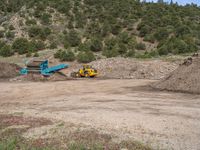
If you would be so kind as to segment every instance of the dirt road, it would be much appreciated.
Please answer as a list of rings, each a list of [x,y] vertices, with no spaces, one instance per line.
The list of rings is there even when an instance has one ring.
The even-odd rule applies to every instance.
[[[35,83],[31,82],[23,83],[12,83],[0,82],[0,113],[8,114],[17,113],[22,113],[26,116],[43,117],[54,120],[60,120],[76,124],[90,126],[90,127],[116,136],[120,139],[132,139],[149,143],[154,146],[154,148],[164,149],[187,150],[198,150],[200,147],[200,95],[194,95],[159,91],[155,91],[147,87],[148,84],[156,81],[144,80],[80,80],[76,81]]]

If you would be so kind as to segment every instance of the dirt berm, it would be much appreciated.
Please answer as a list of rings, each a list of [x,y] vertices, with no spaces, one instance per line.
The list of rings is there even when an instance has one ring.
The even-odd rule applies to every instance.
[[[187,59],[186,59],[183,64],[182,64],[174,71],[168,76],[165,79],[158,82],[151,86],[157,89],[174,91],[192,93],[200,94],[200,57],[191,57]]]
[[[158,80],[163,78],[167,75],[169,74],[177,68],[177,63],[167,62],[160,60],[149,60],[143,61],[132,59],[126,58],[122,58],[118,57],[120,58],[115,58],[103,59],[92,62],[90,64],[99,71],[99,73],[98,77],[101,78],[105,78],[124,79],[153,79]]]
[[[20,67],[18,65],[10,63],[0,62],[0,79],[6,79],[13,78],[19,75],[19,73]]]

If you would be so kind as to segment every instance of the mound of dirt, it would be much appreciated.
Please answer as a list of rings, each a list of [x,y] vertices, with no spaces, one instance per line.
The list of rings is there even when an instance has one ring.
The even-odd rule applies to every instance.
[[[106,78],[125,79],[155,79],[155,80],[164,78],[167,75],[176,69],[178,65],[176,63],[166,62],[160,60],[142,61],[138,61],[133,59],[123,58],[111,58],[107,59],[103,59],[92,62],[89,64],[91,65],[99,71],[99,77]]]
[[[195,93],[200,94],[200,57],[192,58],[191,57],[186,60],[173,72],[163,80],[159,81],[151,86],[157,89],[175,91],[191,93]]]
[[[10,63],[0,62],[0,79],[6,79],[13,78],[19,75],[19,73],[20,67],[18,65]]]

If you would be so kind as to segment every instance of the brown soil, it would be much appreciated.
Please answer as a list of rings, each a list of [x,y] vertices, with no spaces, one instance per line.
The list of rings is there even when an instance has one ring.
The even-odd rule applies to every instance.
[[[0,63],[0,79],[7,79],[15,77],[19,75],[19,73],[20,67],[18,65],[9,63],[1,62]]]
[[[45,118],[56,122],[56,120],[65,122],[76,126],[80,126],[79,131],[86,126],[89,130],[93,129],[106,134],[110,135],[120,141],[126,140],[133,140],[140,141],[143,143],[148,143],[156,149],[193,150],[199,149],[200,145],[200,95],[195,95],[162,91],[156,91],[146,86],[156,81],[148,80],[116,80],[75,80],[56,82],[4,82],[0,83],[0,113],[5,114],[13,114],[20,113],[27,118],[31,117],[38,118]],[[51,126],[47,126],[31,129],[25,135],[25,137],[40,137],[54,138],[57,134],[56,138],[65,136],[72,128],[61,128],[62,124],[60,124],[55,128],[59,128],[59,134],[55,133]],[[83,139],[82,133],[80,133],[81,139]]]
[[[155,84],[151,85],[155,88],[163,90],[177,91],[184,92],[195,93],[200,94],[200,57],[195,57],[191,58],[186,59],[183,64],[180,65],[178,69],[177,69],[168,76],[163,80],[160,81]]]

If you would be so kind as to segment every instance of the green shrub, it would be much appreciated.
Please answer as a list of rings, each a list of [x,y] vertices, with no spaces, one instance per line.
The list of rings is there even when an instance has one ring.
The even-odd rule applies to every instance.
[[[132,49],[128,51],[125,56],[127,57],[131,57],[129,58],[135,57],[135,51],[136,50]]]
[[[63,50],[59,50],[54,54],[54,58],[58,58],[57,59],[61,57],[62,51]]]
[[[86,43],[81,43],[78,48],[78,51],[87,51],[91,49],[91,43],[89,42],[84,42]]]
[[[33,57],[39,57],[39,55],[36,51],[36,53],[34,53]]]
[[[40,36],[41,32],[42,32],[42,28],[38,26],[32,26],[34,27],[30,27],[28,31],[29,36],[31,37],[35,37]]]
[[[103,55],[107,57],[108,58],[119,56],[118,46],[117,45],[115,46],[111,49],[104,49],[103,51]]]
[[[91,51],[86,51],[84,52],[80,52],[77,57],[78,62],[83,63],[88,63],[95,60],[95,57]]]
[[[155,37],[152,35],[147,35],[144,37],[144,41],[151,42],[149,43],[154,43],[155,41]]]
[[[9,30],[12,30],[10,31],[15,30],[14,26],[12,25],[11,25],[9,26]]]
[[[0,31],[0,38],[3,38],[4,36],[4,32],[6,31]]]
[[[32,55],[31,51],[30,53],[29,51],[26,55],[26,57],[31,57]]]
[[[166,28],[162,28],[158,29],[154,35],[154,36],[156,39],[156,40],[160,41],[168,38],[169,34]]]
[[[51,49],[56,49],[57,47],[58,46],[56,41],[55,41],[51,42],[51,43],[49,47]]]
[[[146,45],[145,44],[140,42],[141,43],[137,43],[135,47],[137,50],[145,50],[146,49]]]
[[[29,26],[30,25],[36,25],[37,23],[35,19],[27,19],[25,23],[25,24]]]
[[[71,51],[63,51],[60,56],[60,60],[63,61],[74,61],[76,58],[73,52]]]
[[[102,41],[101,43],[100,39],[96,38],[94,39],[92,39],[90,49],[92,51],[97,52],[102,50],[103,46]]]
[[[51,15],[47,13],[43,13],[41,17],[40,18],[42,22],[42,24],[46,25],[50,24],[50,19],[52,16]]]
[[[27,39],[23,38],[17,38],[13,43],[12,47],[14,50],[20,54],[24,54],[28,52],[29,46],[29,41]]]
[[[2,47],[0,47],[0,56],[7,57],[12,56],[14,54],[13,50],[12,50],[10,45],[5,45]]]
[[[70,45],[70,46],[74,47],[79,45],[81,42],[81,40],[78,33],[74,30],[71,31],[66,35],[65,40],[67,40]]]
[[[44,42],[40,41],[36,41],[34,40],[29,42],[29,47],[28,51],[34,52],[37,51],[45,49],[45,45]]]
[[[158,51],[159,55],[168,55],[169,51],[167,47],[165,46],[163,46],[159,48]]]
[[[5,35],[7,39],[13,39],[15,37],[15,33],[13,32],[8,31],[8,33],[7,31]]]

